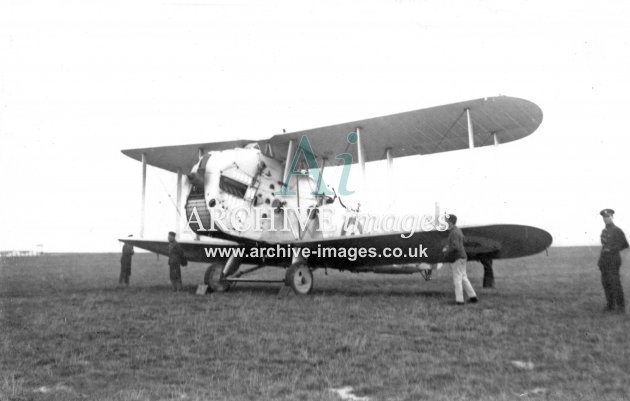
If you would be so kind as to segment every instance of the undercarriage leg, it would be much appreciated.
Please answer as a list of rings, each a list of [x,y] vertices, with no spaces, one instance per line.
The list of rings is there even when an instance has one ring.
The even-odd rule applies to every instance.
[[[242,258],[231,256],[226,263],[214,263],[207,268],[204,278],[204,282],[208,287],[210,291],[217,292],[224,292],[230,289],[232,284],[226,278],[236,273],[240,266]]]

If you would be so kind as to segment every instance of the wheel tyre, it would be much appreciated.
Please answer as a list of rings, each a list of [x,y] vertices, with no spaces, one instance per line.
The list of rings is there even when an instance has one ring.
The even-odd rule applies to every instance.
[[[290,286],[297,295],[306,295],[310,293],[313,287],[313,282],[314,282],[312,273],[309,267],[303,263],[297,263],[290,266],[286,272],[285,281],[285,285]]]
[[[223,292],[228,291],[230,287],[230,283],[225,280],[223,274],[223,264],[211,264],[207,269],[204,276],[204,283],[209,286],[209,291],[214,292]]]

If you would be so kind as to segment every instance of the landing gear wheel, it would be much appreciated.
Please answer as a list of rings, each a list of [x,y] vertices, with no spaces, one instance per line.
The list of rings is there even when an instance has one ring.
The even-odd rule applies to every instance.
[[[309,267],[303,263],[295,263],[288,268],[285,278],[285,285],[290,286],[297,295],[306,295],[310,293],[313,287],[313,276]]]
[[[209,266],[206,271],[204,277],[204,283],[208,286],[210,291],[215,292],[223,292],[228,291],[230,287],[230,283],[225,280],[223,273],[223,265],[219,263],[216,263]]]

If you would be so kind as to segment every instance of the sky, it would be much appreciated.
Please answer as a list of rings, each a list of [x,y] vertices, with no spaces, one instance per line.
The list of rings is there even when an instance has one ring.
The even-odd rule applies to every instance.
[[[103,252],[120,250],[118,239],[139,231],[141,164],[121,154],[120,149],[240,139],[265,139],[284,130],[288,132],[485,97],[505,95],[528,99],[543,109],[543,122],[535,133],[520,141],[494,147],[396,159],[393,171],[386,174],[385,161],[367,164],[367,188],[355,199],[369,212],[433,210],[434,204],[459,216],[461,225],[508,223],[535,225],[552,233],[555,245],[597,245],[602,225],[599,209],[614,208],[617,225],[630,231],[630,179],[627,159],[630,131],[627,127],[630,87],[630,5],[622,1],[406,1],[251,1],[245,0],[89,1],[0,0],[0,250],[33,249],[40,243],[47,252]],[[146,236],[160,238],[175,225],[175,174],[148,168]],[[326,180],[334,182],[338,170],[328,168]]]

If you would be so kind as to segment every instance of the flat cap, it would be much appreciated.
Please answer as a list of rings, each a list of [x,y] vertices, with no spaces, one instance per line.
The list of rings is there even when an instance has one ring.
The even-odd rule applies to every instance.
[[[169,235],[176,236],[176,233],[172,231],[169,231],[168,235],[169,233]]]
[[[604,209],[600,211],[600,215],[603,217],[611,217],[614,215],[615,211],[612,209]]]

